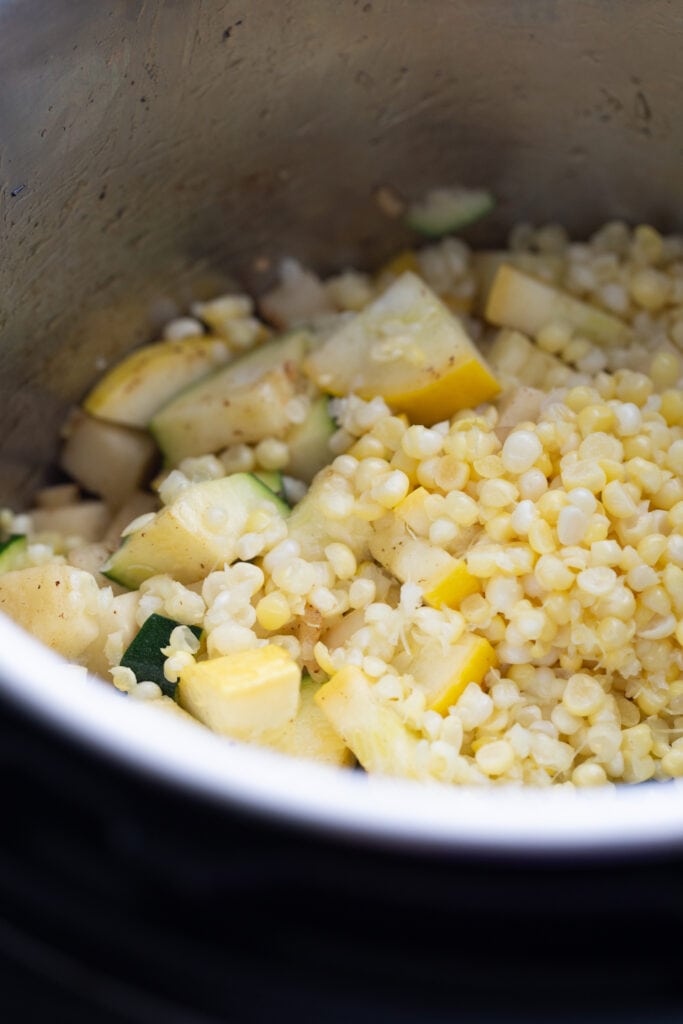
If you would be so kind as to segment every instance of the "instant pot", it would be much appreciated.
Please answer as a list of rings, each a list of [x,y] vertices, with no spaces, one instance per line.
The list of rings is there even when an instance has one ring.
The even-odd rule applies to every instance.
[[[559,221],[580,238],[610,218],[652,223],[664,232],[683,228],[683,123],[681,119],[683,8],[670,0],[332,0],[108,0],[0,0],[0,504],[19,509],[51,475],[61,422],[102,370],[199,300],[236,286],[257,293],[267,288],[280,258],[290,255],[322,272],[375,266],[410,240],[381,199],[389,193],[416,200],[432,187],[458,182],[495,192],[496,212],[466,235],[473,244],[500,244],[512,223]],[[0,727],[7,813],[0,848],[0,941],[10,1020],[32,1021],[48,1006],[53,1020],[259,1021],[278,1017],[438,1022],[456,1019],[547,1019],[594,1013],[604,1019],[673,1019],[674,947],[662,937],[682,920],[683,787],[674,781],[593,792],[447,789],[338,771],[235,744],[122,698],[100,680],[86,681],[5,619],[0,624]]]

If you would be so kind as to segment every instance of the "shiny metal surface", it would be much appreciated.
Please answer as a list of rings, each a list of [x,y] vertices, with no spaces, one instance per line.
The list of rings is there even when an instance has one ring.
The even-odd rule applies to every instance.
[[[683,124],[679,116],[681,11],[666,0],[515,0],[421,0],[335,0],[257,0],[0,0],[0,413],[3,425],[1,502],[24,499],[54,451],[56,429],[69,403],[78,399],[104,363],[151,335],[161,321],[196,297],[214,293],[231,274],[257,288],[261,282],[249,272],[254,257],[292,253],[322,268],[374,262],[400,242],[400,230],[379,211],[373,192],[387,182],[409,198],[432,186],[456,180],[492,187],[501,199],[497,213],[479,233],[494,238],[515,218],[563,220],[581,235],[608,216],[650,219],[667,228],[681,219]]]

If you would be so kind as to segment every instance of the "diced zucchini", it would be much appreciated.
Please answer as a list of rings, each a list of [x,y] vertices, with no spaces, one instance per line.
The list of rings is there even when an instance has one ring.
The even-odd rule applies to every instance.
[[[64,537],[73,537],[85,542],[95,542],[101,540],[105,534],[111,519],[111,511],[104,502],[95,500],[85,500],[73,505],[47,509],[43,508],[30,510],[30,515],[34,534],[55,534]]]
[[[211,336],[199,336],[184,339],[156,342],[138,349],[113,367],[90,392],[82,404],[86,412],[111,421],[136,427],[145,427],[157,410],[176,394],[230,359],[231,353],[224,341]]]
[[[120,663],[124,667],[131,668],[138,682],[149,681],[157,683],[165,695],[176,699],[177,682],[169,682],[164,675],[165,656],[161,652],[162,648],[168,647],[172,631],[180,624],[174,620],[158,614],[152,614],[146,620],[125,651]],[[197,626],[189,626],[191,630],[198,639],[201,634],[201,628]]]
[[[156,574],[167,573],[181,583],[188,584],[204,578],[212,571],[235,560],[237,542],[246,530],[250,514],[257,509],[270,509],[273,515],[287,515],[289,507],[252,474],[242,473],[194,484],[183,490],[173,502],[158,512],[152,521],[128,534],[103,567],[102,572],[115,581],[132,589],[137,588],[146,579]]]
[[[281,500],[287,502],[284,481],[282,473],[278,471],[257,470],[252,474],[267,487]]]
[[[27,564],[27,548],[28,544],[26,536],[21,534],[13,534],[6,540],[0,544],[0,574],[24,568]]]
[[[466,227],[488,214],[495,206],[495,199],[488,190],[454,187],[434,189],[427,193],[422,201],[413,204],[407,209],[406,222],[409,227],[423,235],[433,238],[438,238]]]
[[[352,753],[331,725],[328,719],[315,701],[315,697],[320,687],[308,674],[304,674],[301,683],[299,708],[295,719],[272,745],[275,749],[292,756],[340,766],[351,765],[354,760]]]
[[[495,665],[497,660],[495,652],[488,640],[470,632],[445,650],[440,644],[431,644],[424,646],[408,665],[407,671],[426,694],[428,709],[444,714],[453,706],[469,683],[481,684],[487,672]]]
[[[158,457],[156,446],[150,436],[144,431],[99,419],[79,411],[70,420],[60,458],[61,468],[82,486],[85,490],[102,497],[112,508],[118,508],[132,492],[148,482]]]
[[[0,576],[0,610],[46,645],[70,660],[78,661],[99,634],[98,601],[99,590],[92,575],[64,564],[50,564],[10,571]]]
[[[150,424],[150,429],[169,465],[176,464],[184,458],[218,451],[235,443],[254,443],[266,437],[284,437],[291,425],[286,408],[287,404],[305,384],[298,370],[311,338],[306,332],[297,332],[266,343],[242,356],[229,365],[183,391],[157,412]]]
[[[273,742],[294,721],[298,709],[301,669],[286,651],[274,643],[261,647],[189,665],[181,671],[178,689],[179,704],[215,732],[246,741]]]
[[[365,398],[382,396],[393,409],[404,412],[414,421],[429,424],[445,419],[460,409],[472,407],[493,397],[499,390],[498,384],[461,324],[419,277],[407,271],[378,298],[354,317],[307,357],[304,367],[320,390],[336,395],[356,394]]]
[[[616,317],[549,284],[508,265],[503,265],[498,270],[486,304],[485,317],[492,324],[516,329],[535,337],[543,327],[554,321],[565,321],[575,330],[597,344],[608,346],[625,346],[632,337],[632,332],[628,325]]]
[[[419,737],[403,723],[396,712],[381,702],[375,693],[369,679],[359,668],[349,665],[338,672],[315,693],[315,700],[335,730],[367,772],[417,778],[421,774],[418,769],[416,754]]]
[[[409,582],[417,584],[422,591],[425,602],[436,608],[446,605],[455,609],[465,597],[480,590],[480,581],[469,573],[463,560],[454,557],[428,540],[412,535],[405,522],[399,515],[392,514],[377,522],[369,543],[370,552],[376,560],[402,583]]]
[[[286,439],[289,451],[288,474],[309,484],[319,470],[332,461],[333,457],[329,442],[337,427],[329,412],[329,399],[323,395],[312,403],[305,420],[291,429]]]

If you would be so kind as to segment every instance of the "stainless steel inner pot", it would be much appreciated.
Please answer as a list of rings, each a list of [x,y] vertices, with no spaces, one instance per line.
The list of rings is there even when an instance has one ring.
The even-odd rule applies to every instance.
[[[683,227],[683,121],[680,117],[682,16],[670,0],[420,0],[336,0],[327,4],[305,0],[109,0],[0,0],[0,413],[2,424],[0,503],[20,507],[45,474],[56,449],[57,430],[70,404],[79,400],[104,365],[151,336],[165,319],[232,282],[257,290],[269,282],[263,264],[288,253],[323,270],[376,264],[406,239],[377,203],[377,189],[388,185],[410,200],[430,187],[457,182],[493,189],[499,201],[496,213],[468,236],[473,242],[499,242],[514,221],[560,221],[581,237],[612,216],[654,223],[663,230]],[[4,643],[0,671],[3,687],[19,698],[43,670],[42,651],[28,666]],[[37,688],[32,706],[65,726],[67,712],[55,713],[51,691]],[[664,811],[671,835],[683,840],[683,820]]]

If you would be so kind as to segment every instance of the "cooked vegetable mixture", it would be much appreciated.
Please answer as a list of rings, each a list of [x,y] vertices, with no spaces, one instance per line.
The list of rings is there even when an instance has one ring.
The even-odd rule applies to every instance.
[[[0,608],[56,651],[109,681],[125,695],[195,719],[217,733],[293,755],[388,774],[460,784],[598,785],[683,775],[683,240],[613,221],[584,243],[570,240],[560,226],[516,226],[504,251],[472,251],[454,234],[401,253],[375,275],[349,270],[324,281],[292,259],[282,263],[278,285],[258,301],[238,293],[195,305],[188,316],[168,323],[163,338],[136,351],[106,373],[65,424],[61,463],[67,482],[43,490],[28,513],[1,513]],[[461,197],[438,194],[410,212],[410,224],[434,237],[477,214]],[[487,193],[475,196],[477,209],[489,208]]]

